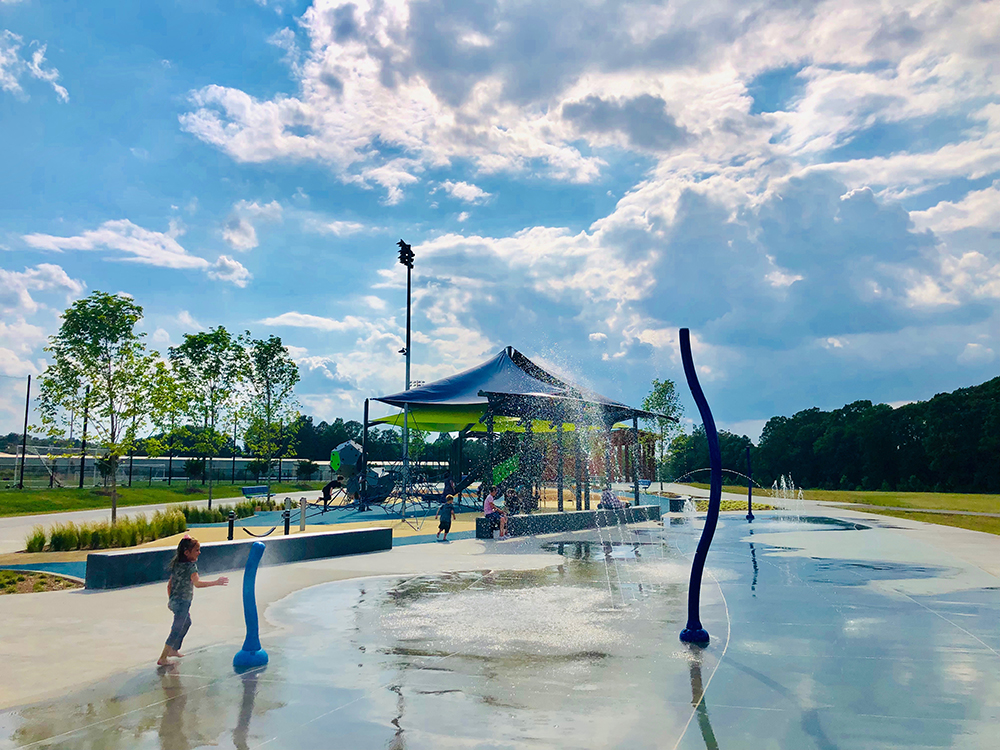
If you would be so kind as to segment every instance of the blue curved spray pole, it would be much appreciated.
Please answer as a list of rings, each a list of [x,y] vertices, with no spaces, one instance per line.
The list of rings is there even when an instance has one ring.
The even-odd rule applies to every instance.
[[[708,552],[717,524],[721,500],[722,478],[721,454],[716,426],[707,401],[698,381],[692,356],[689,329],[683,327],[680,331],[680,345],[683,367],[688,384],[699,410],[705,429],[710,457],[711,471],[709,504],[706,522],[693,559],[688,594],[688,618],[686,627],[679,633],[681,641],[707,646],[710,640],[709,634],[703,627],[699,617],[700,592],[703,572]]]
[[[245,569],[243,583],[243,599],[244,611],[247,633],[242,649],[234,656],[233,663],[234,670],[242,670],[262,666],[268,663],[268,655],[261,647],[259,636],[259,626],[255,595],[255,582],[258,566],[265,549],[264,542],[257,541],[252,543]]]

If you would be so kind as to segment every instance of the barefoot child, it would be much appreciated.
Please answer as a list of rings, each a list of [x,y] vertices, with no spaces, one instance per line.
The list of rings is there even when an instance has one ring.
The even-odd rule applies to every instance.
[[[437,535],[439,538],[443,530],[444,534],[443,541],[447,542],[447,536],[451,527],[452,521],[455,517],[454,504],[453,506],[454,495],[447,495],[445,503],[441,504],[436,515],[440,517],[439,522],[439,528]]]
[[[198,576],[197,561],[200,551],[200,543],[192,537],[186,536],[179,541],[175,555],[170,564],[171,574],[167,587],[168,599],[168,607],[174,614],[171,630],[157,664],[162,666],[168,664],[168,657],[183,657],[179,650],[191,624],[189,611],[193,597],[193,589],[214,586],[224,586],[228,584],[228,577],[220,577],[213,581],[202,581]]]

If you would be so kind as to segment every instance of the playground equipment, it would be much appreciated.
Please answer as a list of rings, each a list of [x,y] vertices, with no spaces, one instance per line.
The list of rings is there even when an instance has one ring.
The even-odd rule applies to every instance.
[[[255,581],[258,566],[265,549],[265,543],[257,541],[252,544],[245,569],[243,584],[243,604],[247,633],[242,649],[234,655],[233,664],[234,669],[238,672],[266,665],[269,661],[266,651],[262,649],[259,638],[259,626],[255,595]]]

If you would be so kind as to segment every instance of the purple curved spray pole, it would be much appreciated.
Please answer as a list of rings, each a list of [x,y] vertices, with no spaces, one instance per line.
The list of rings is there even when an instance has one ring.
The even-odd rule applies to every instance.
[[[683,327],[680,331],[680,345],[683,367],[688,384],[699,410],[705,429],[710,458],[711,472],[709,504],[706,522],[693,559],[688,594],[688,618],[686,627],[679,633],[681,641],[707,646],[710,640],[708,632],[703,628],[699,614],[701,581],[708,552],[717,524],[721,501],[722,481],[721,454],[717,431],[709,405],[699,384],[692,356],[689,329]]]

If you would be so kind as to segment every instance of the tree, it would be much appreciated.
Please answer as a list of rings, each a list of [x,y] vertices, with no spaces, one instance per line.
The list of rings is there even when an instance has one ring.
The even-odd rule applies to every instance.
[[[675,384],[672,380],[668,379],[662,381],[654,378],[651,384],[651,391],[644,399],[642,403],[642,409],[664,416],[659,418],[643,420],[648,424],[654,424],[659,433],[659,444],[658,475],[660,470],[660,465],[664,460],[668,443],[679,430],[679,419],[683,416],[683,408],[680,404]],[[670,417],[678,421],[672,421],[663,417]]]
[[[147,401],[156,353],[147,351],[142,340],[145,334],[135,332],[135,326],[142,318],[142,308],[128,297],[96,291],[88,297],[77,301],[63,313],[60,331],[50,338],[46,350],[54,358],[41,377],[39,401],[41,420],[50,435],[61,437],[73,414],[81,414],[87,408],[90,428],[105,451],[111,474],[112,524],[117,520],[117,468],[120,457],[134,448],[139,427],[145,419],[149,405]]]
[[[208,506],[212,506],[212,459],[226,443],[226,431],[220,431],[216,426],[222,426],[223,415],[232,400],[239,381],[244,354],[238,339],[234,339],[224,327],[220,326],[207,332],[185,334],[183,343],[169,350],[170,360],[176,376],[190,396],[187,402],[188,412],[195,424],[203,428],[198,434],[196,450],[208,459]]]
[[[159,432],[146,440],[146,450],[150,456],[158,456],[168,452],[168,484],[172,477],[173,457],[179,442],[185,444],[190,433],[187,427],[177,424],[187,412],[191,395],[184,383],[178,380],[165,362],[157,361],[151,376],[149,395],[150,403],[149,418]]]
[[[271,336],[265,340],[253,340],[247,331],[244,364],[244,375],[249,388],[249,409],[251,416],[250,428],[246,434],[246,443],[251,451],[270,465],[271,459],[283,448],[284,438],[282,425],[292,426],[298,416],[293,390],[299,379],[298,368],[283,345],[279,337]],[[295,442],[290,440],[286,444],[286,452]],[[268,475],[268,487],[270,490],[270,475]]]

